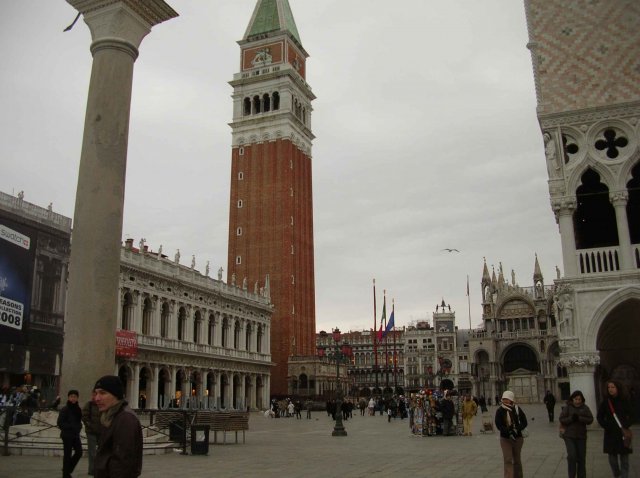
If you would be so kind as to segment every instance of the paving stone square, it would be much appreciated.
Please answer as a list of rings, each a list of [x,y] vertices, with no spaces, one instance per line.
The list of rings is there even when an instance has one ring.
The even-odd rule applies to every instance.
[[[233,434],[227,436],[227,445],[210,445],[208,455],[182,455],[179,451],[172,454],[144,456],[142,478],[179,476],[194,477],[303,477],[307,478],[419,476],[432,478],[447,477],[483,478],[503,476],[502,460],[497,433],[481,434],[481,415],[474,419],[474,436],[420,437],[410,434],[408,420],[395,419],[388,423],[386,416],[356,416],[345,422],[348,437],[332,437],[333,422],[325,412],[313,412],[312,419],[279,418],[270,419],[255,411],[251,416],[245,444],[235,444]],[[525,478],[565,478],[567,474],[565,447],[557,432],[558,423],[549,423],[544,405],[522,405],[529,419],[530,437],[526,439],[523,451],[524,474]],[[0,477],[40,478],[61,475],[62,459],[58,457],[9,456],[0,458]],[[605,478],[611,476],[606,456],[602,452],[602,430],[597,426],[588,432],[587,478]],[[631,457],[631,477],[640,478],[640,458],[635,453]],[[87,477],[87,459],[83,456],[73,476],[77,478]],[[490,414],[495,413],[495,407],[490,407]],[[556,415],[561,411],[557,406]]]

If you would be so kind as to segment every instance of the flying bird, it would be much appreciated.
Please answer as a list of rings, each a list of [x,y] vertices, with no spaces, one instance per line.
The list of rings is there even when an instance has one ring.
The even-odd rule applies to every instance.
[[[442,251],[446,251],[451,253],[452,252],[461,252],[457,249],[453,248],[445,248],[443,249],[442,250]]]

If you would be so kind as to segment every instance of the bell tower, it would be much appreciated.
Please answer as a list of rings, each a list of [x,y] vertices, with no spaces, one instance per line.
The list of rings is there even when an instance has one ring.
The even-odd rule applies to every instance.
[[[240,46],[240,69],[230,83],[233,88],[232,155],[227,277],[249,287],[259,289],[267,285],[274,308],[270,333],[270,348],[274,367],[271,378],[271,394],[279,395],[288,394],[287,372],[289,355],[313,355],[315,351],[315,301],[311,148],[314,137],[311,130],[311,102],[316,98],[306,80],[306,60],[309,56],[302,45],[288,0],[258,0]]]

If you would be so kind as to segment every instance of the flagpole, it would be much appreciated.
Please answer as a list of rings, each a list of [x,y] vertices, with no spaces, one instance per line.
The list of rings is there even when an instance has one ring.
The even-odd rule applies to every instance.
[[[377,390],[379,386],[378,377],[378,366],[377,343],[377,320],[376,301],[375,278],[373,280],[373,294],[374,316],[374,325],[372,337],[373,343],[373,347],[375,363],[374,367],[375,381],[375,387]]]
[[[386,384],[386,388],[390,387],[389,386],[389,375],[388,352],[388,338],[386,334],[386,328],[387,324],[386,315],[386,288],[384,291],[384,299],[385,309],[384,307],[385,312],[384,316],[385,346],[385,364]]]
[[[394,304],[394,300],[392,297],[392,315],[394,319],[393,324],[393,354],[394,370],[393,375],[394,373],[394,392],[397,393],[397,362],[396,341],[396,337],[395,316],[394,312],[395,308]]]
[[[469,277],[467,274],[467,289],[468,307],[469,325],[470,326],[469,330],[473,329],[472,328],[471,322],[470,303],[469,281]]]

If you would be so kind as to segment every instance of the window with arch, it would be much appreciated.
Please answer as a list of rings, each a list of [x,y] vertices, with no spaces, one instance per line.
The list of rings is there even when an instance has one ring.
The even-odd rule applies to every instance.
[[[132,296],[130,292],[126,292],[123,297],[122,309],[121,326],[121,330],[131,330],[132,325],[133,307],[133,301]]]
[[[240,331],[241,327],[239,322],[237,321],[236,320],[234,327],[233,344],[233,348],[237,350],[239,347],[240,335]]]
[[[187,317],[186,316],[186,311],[184,307],[180,307],[178,317],[177,332],[177,336],[178,340],[185,340],[186,324]]]
[[[160,333],[161,337],[166,338],[168,337],[169,324],[170,314],[170,308],[168,303],[163,302],[161,312],[161,316]]]
[[[244,154],[244,147],[240,146],[242,147],[239,147],[239,152],[238,150],[239,156],[243,156]]]
[[[261,113],[261,101],[259,96],[257,95],[253,97],[253,113],[257,114],[260,113]]]
[[[151,299],[147,297],[144,301],[142,321],[142,333],[146,335],[151,335],[152,331],[152,303]]]
[[[615,211],[609,199],[609,188],[601,182],[600,175],[589,167],[581,177],[582,183],[576,190],[577,207],[574,213],[574,224],[576,249],[585,249],[615,246],[619,244]]]
[[[271,108],[271,103],[270,98],[268,94],[264,94],[262,98],[263,106],[263,111],[265,112],[269,112]]]
[[[238,172],[238,180],[242,180],[244,179],[244,175],[243,172]]]
[[[194,319],[193,340],[194,343],[199,343],[200,341],[200,332],[202,320],[200,311],[196,311],[194,315]]]
[[[280,96],[278,92],[277,91],[272,94],[273,106],[273,110],[279,110],[280,106]]]
[[[259,326],[257,332],[256,346],[256,350],[258,353],[262,353],[262,345],[263,331],[262,326]]]
[[[210,345],[214,345],[215,329],[215,318],[214,314],[210,314],[208,319],[207,340],[207,344]]]
[[[628,200],[626,207],[627,213],[627,218],[631,244],[640,244],[640,161],[632,169],[631,174],[632,178],[627,182]],[[638,249],[636,247],[636,266],[640,268],[640,258]]]
[[[251,341],[253,332],[252,328],[250,324],[248,324],[246,328],[245,335],[245,348],[247,351],[251,351]]]
[[[248,98],[244,98],[243,103],[243,112],[244,116],[252,115],[251,114],[251,99],[247,97]]]
[[[223,318],[221,333],[222,331],[222,347],[228,347],[228,335],[229,323],[227,318],[225,318],[224,320]]]
[[[237,236],[241,236],[243,231],[242,232],[242,227],[238,227],[236,232]]]
[[[241,256],[239,255],[237,256],[236,257],[236,264],[239,265],[242,263]]]
[[[242,208],[243,206],[243,200],[241,199],[240,198],[237,202],[237,208]]]

